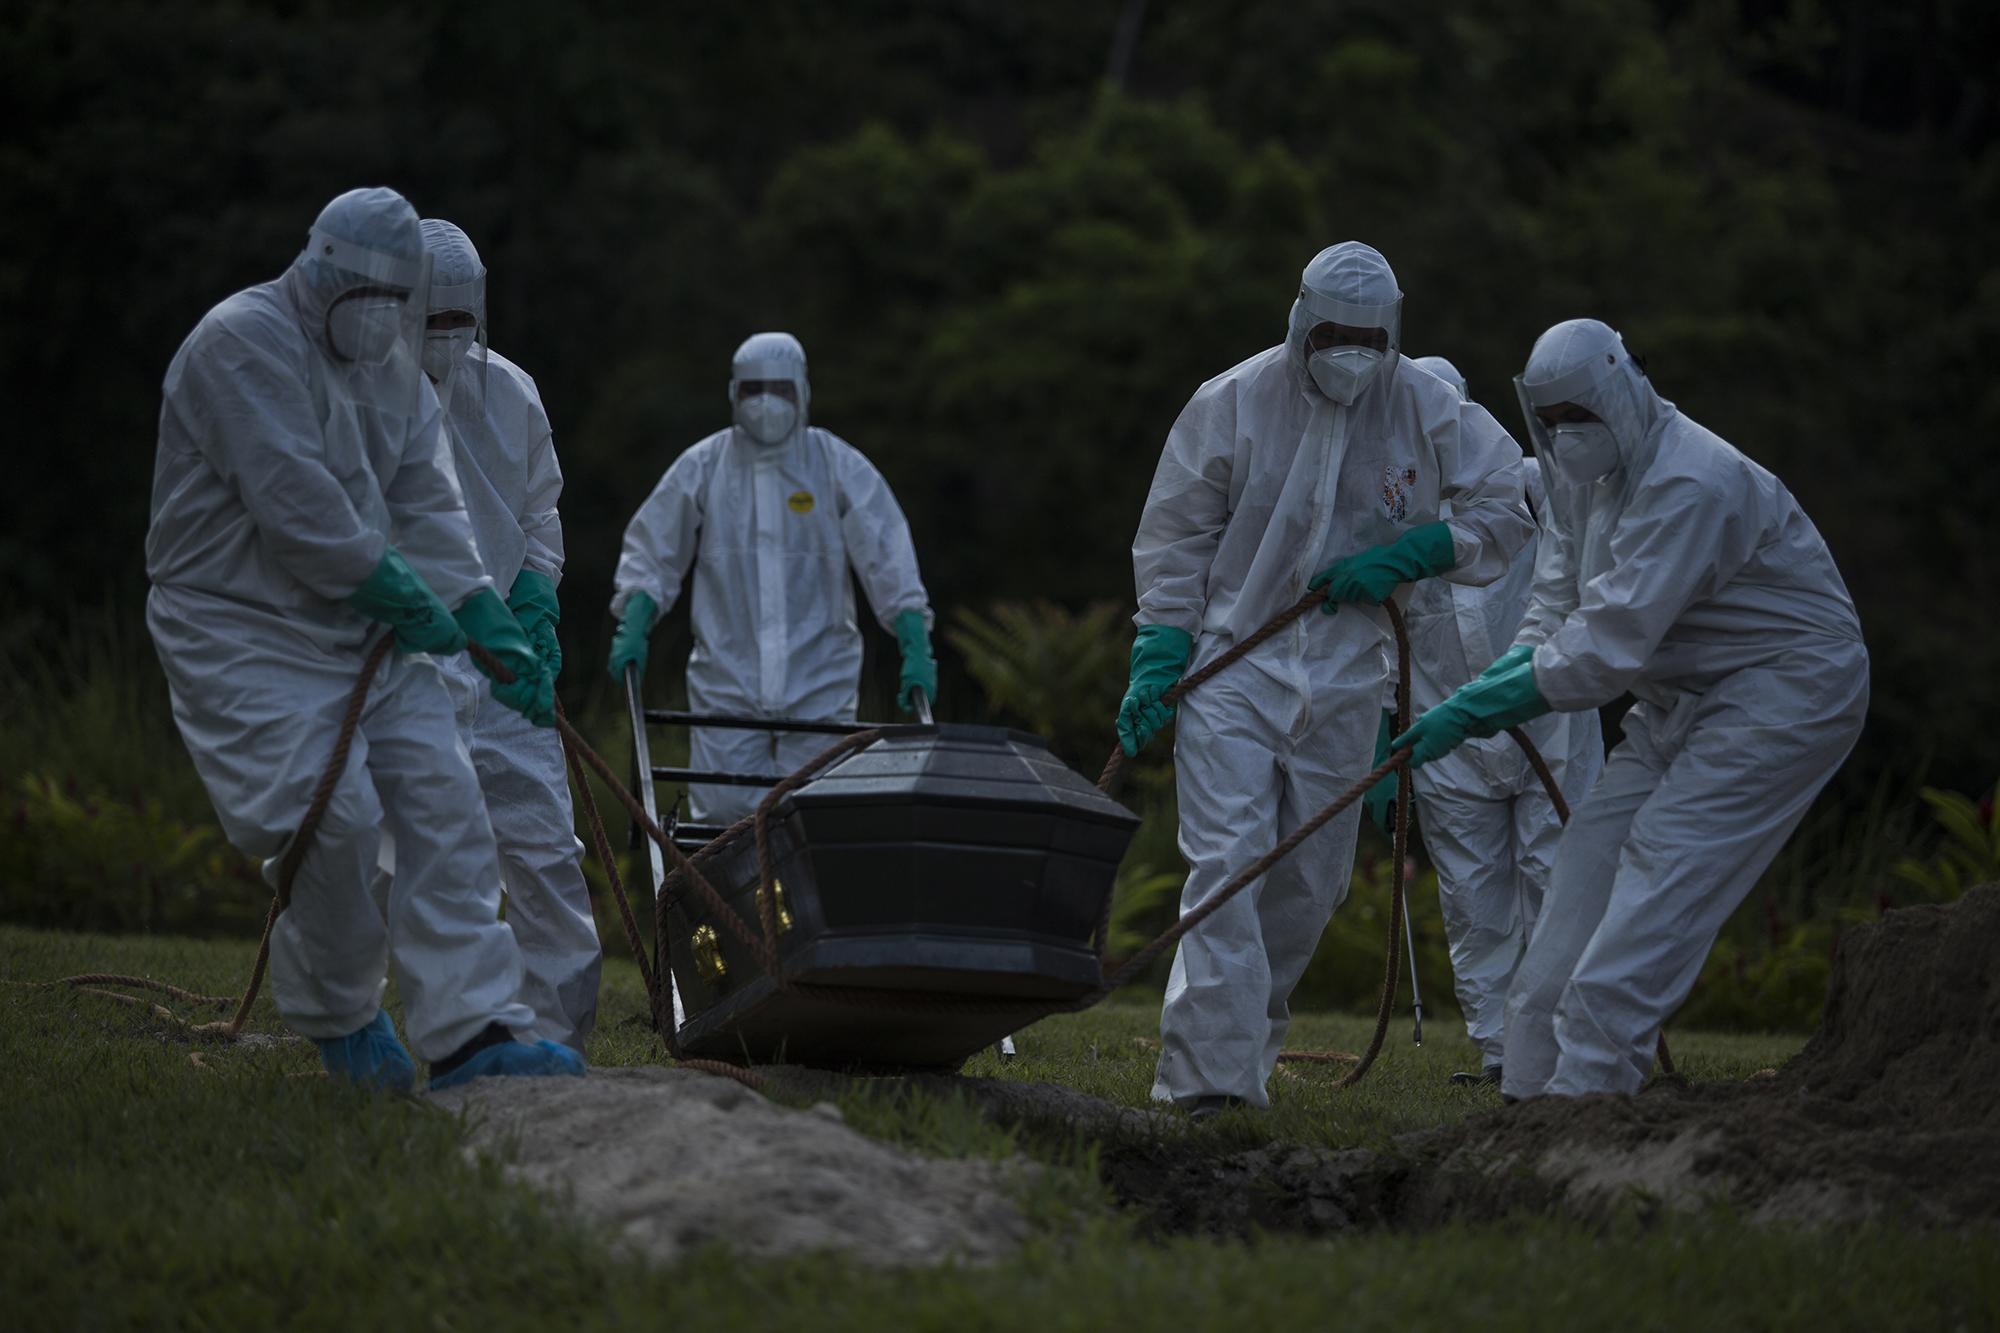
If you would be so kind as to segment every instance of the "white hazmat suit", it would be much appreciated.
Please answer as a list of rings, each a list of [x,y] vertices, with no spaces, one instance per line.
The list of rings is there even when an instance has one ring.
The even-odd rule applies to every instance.
[[[1504,734],[1468,741],[1447,755],[1414,771],[1413,794],[1423,844],[1438,874],[1440,902],[1459,1006],[1487,1070],[1502,1065],[1506,995],[1538,915],[1563,825],[1553,804],[1516,741]],[[1537,534],[1522,547],[1503,576],[1482,588],[1432,578],[1416,584],[1405,611],[1412,654],[1412,707],[1417,713],[1431,708],[1478,675],[1512,644],[1528,605],[1540,542]],[[1576,810],[1603,767],[1602,731],[1595,711],[1548,714],[1521,727],[1544,758],[1572,810]],[[1547,525],[1550,510],[1537,459],[1522,461],[1527,506],[1540,525]],[[1412,360],[1465,395],[1465,380],[1446,358],[1426,357]]]
[[[1198,669],[1302,597],[1313,574],[1338,557],[1393,540],[1409,528],[1437,521],[1448,500],[1454,581],[1480,585],[1503,574],[1531,528],[1522,504],[1519,448],[1489,413],[1396,356],[1401,295],[1386,259],[1353,241],[1326,249],[1306,267],[1285,340],[1200,386],[1169,433],[1132,546],[1140,623],[1172,626],[1194,637],[1190,670]],[[1304,616],[1178,704],[1176,746],[1181,852],[1191,868],[1180,906],[1186,914],[1369,770],[1385,681],[1386,612],[1349,604],[1334,615]],[[1289,997],[1349,884],[1360,808],[1357,803],[1181,941],[1166,991],[1154,1099],[1190,1103],[1231,1096],[1260,1107],[1289,1023]],[[1339,405],[1317,388],[1308,366],[1307,336],[1322,321],[1389,330],[1389,352],[1350,405]]]
[[[500,879],[507,895],[506,921],[520,948],[525,974],[521,998],[538,1016],[532,1034],[581,1050],[595,1023],[602,955],[575,832],[561,739],[553,729],[538,726],[494,697],[468,656],[441,661],[460,732],[478,777],[499,852]],[[421,224],[432,261],[431,313],[464,310],[477,321],[476,328],[429,336],[425,350],[446,407],[445,425],[483,570],[504,595],[525,568],[559,584],[565,556],[558,504],[563,482],[546,413],[532,377],[486,345],[485,268],[469,238],[451,222],[428,218]]]
[[[1508,997],[1503,1091],[1511,1096],[1635,1091],[1651,1068],[1659,1028],[1686,997],[1720,928],[1772,859],[1857,740],[1868,700],[1868,662],[1853,604],[1822,537],[1779,479],[1660,398],[1612,328],[1591,319],[1559,323],[1537,341],[1519,385],[1540,456],[1551,460],[1554,523],[1519,643],[1532,645],[1534,686],[1557,711],[1592,710],[1629,690],[1636,697],[1604,772],[1561,839],[1542,914]],[[1567,402],[1590,411],[1609,429],[1609,441],[1589,430],[1552,441],[1533,411]]]
[[[232,843],[274,869],[326,765],[367,645],[386,630],[345,603],[394,546],[449,607],[492,583],[479,564],[432,391],[417,379],[401,413],[375,403],[329,349],[335,303],[359,289],[353,277],[318,256],[344,242],[423,261],[417,214],[394,191],[370,188],[338,197],[315,223],[313,247],[281,277],[231,296],[208,313],[181,346],[166,372],[147,547],[148,623],[169,683],[176,723]],[[517,1000],[522,974],[518,947],[500,921],[493,841],[475,775],[455,732],[451,704],[437,666],[428,656],[391,654],[372,686],[348,761],[271,938],[272,997],[289,1027],[311,1038],[343,1038],[375,1019],[390,959],[397,969],[411,1048],[437,1061],[492,1024],[527,1029],[536,1016]],[[400,869],[384,913],[369,894],[383,833],[393,837]]]
[[[664,615],[673,605],[691,565],[693,646],[686,675],[689,708],[699,713],[813,720],[852,720],[856,715],[863,646],[857,622],[852,578],[858,578],[879,623],[892,634],[899,613],[918,611],[927,629],[933,621],[907,522],[881,472],[843,438],[808,424],[810,395],[804,348],[788,333],[762,333],[747,339],[733,355],[730,400],[739,422],[702,440],[677,458],[629,524],[615,578],[614,615],[621,615],[634,593],[645,593]],[[827,736],[695,727],[690,734],[690,766],[697,770],[781,776],[797,769],[832,742]],[[790,429],[773,443],[761,442],[745,428],[735,386],[746,381],[787,381],[794,387],[796,410]],[[697,784],[688,793],[696,821],[726,824],[752,812],[765,789]]]

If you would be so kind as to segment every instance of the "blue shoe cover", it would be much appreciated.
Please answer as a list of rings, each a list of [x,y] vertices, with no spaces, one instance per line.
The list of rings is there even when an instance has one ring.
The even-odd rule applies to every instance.
[[[586,1069],[583,1057],[569,1048],[549,1040],[542,1040],[531,1044],[516,1041],[497,1044],[480,1051],[445,1075],[433,1077],[428,1086],[433,1091],[447,1089],[481,1077],[539,1077],[556,1076],[583,1077]]]
[[[399,1040],[389,1014],[380,1009],[368,1025],[343,1038],[315,1039],[325,1067],[331,1075],[346,1078],[359,1085],[406,1092],[415,1087],[415,1069],[412,1057]]]

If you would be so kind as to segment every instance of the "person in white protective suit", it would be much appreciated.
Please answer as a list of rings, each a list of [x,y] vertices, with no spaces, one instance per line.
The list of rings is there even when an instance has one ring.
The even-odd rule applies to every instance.
[[[1306,267],[1284,341],[1201,385],[1170,430],[1132,546],[1139,610],[1130,684],[1117,721],[1122,745],[1135,754],[1172,716],[1160,696],[1191,667],[1203,666],[1314,588],[1338,614],[1304,616],[1180,702],[1176,748],[1181,851],[1190,867],[1180,906],[1185,915],[1369,770],[1385,683],[1386,614],[1376,608],[1402,584],[1437,575],[1476,586],[1502,575],[1532,529],[1522,501],[1519,447],[1485,410],[1399,358],[1401,294],[1387,261],[1371,247],[1351,241],[1325,249]],[[1260,1107],[1289,1022],[1288,999],[1350,882],[1359,806],[1332,821],[1180,942],[1162,1010],[1162,1050],[1152,1095],[1205,1116],[1235,1101]]]
[[[1440,902],[1457,997],[1470,1039],[1481,1053],[1481,1070],[1451,1076],[1460,1084],[1501,1082],[1506,995],[1540,909],[1563,822],[1520,746],[1504,734],[1472,741],[1414,773],[1412,784],[1418,831],[1438,875]],[[1434,706],[1475,677],[1510,645],[1527,609],[1540,542],[1539,531],[1519,551],[1504,575],[1481,589],[1434,578],[1416,585],[1405,611],[1411,650],[1412,707],[1417,713]],[[1544,758],[1572,812],[1579,808],[1603,766],[1603,739],[1596,712],[1552,713],[1522,728]],[[1522,461],[1527,506],[1541,529],[1549,522],[1548,502],[1537,458]],[[1411,360],[1466,396],[1465,379],[1447,359],[1432,355]],[[1393,806],[1394,775],[1383,782],[1388,800],[1371,802],[1371,814]],[[1389,731],[1384,730],[1376,758],[1387,758]]]
[[[564,566],[564,538],[557,507],[563,484],[548,418],[532,377],[486,344],[486,270],[469,236],[449,221],[427,218],[420,224],[433,267],[422,363],[445,408],[445,425],[480,562],[521,625],[552,683],[561,669],[557,588]],[[507,922],[519,946],[525,973],[521,998],[538,1016],[532,1031],[581,1052],[595,1022],[602,955],[573,823],[564,754],[558,734],[499,704],[485,688],[469,656],[439,661],[497,842]]]
[[[906,519],[880,472],[858,450],[833,433],[809,424],[810,393],[804,349],[790,334],[771,332],[748,338],[734,354],[729,394],[735,424],[700,441],[678,457],[627,526],[611,610],[620,618],[609,666],[615,679],[634,666],[643,675],[649,633],[675,601],[691,564],[693,645],[686,676],[689,708],[701,714],[844,721],[855,719],[863,651],[849,570],[858,578],[879,623],[896,637],[901,650],[899,702],[908,711],[918,690],[935,700],[937,680],[929,639],[932,616]],[[831,743],[822,735],[695,727],[690,734],[690,767],[701,771],[784,777]],[[698,822],[729,823],[752,812],[766,787],[695,784],[689,790],[691,815]]]
[[[1390,743],[1428,764],[1461,742],[1551,711],[1590,711],[1628,691],[1636,697],[1600,779],[1561,837],[1540,919],[1508,994],[1502,1092],[1511,1097],[1636,1091],[1652,1065],[1659,1028],[1686,997],[1717,934],[1855,744],[1868,702],[1868,661],[1851,598],[1821,536],[1779,479],[1663,400],[1615,331],[1597,320],[1568,320],[1539,338],[1516,385],[1538,456],[1545,459],[1554,518],[1525,622],[1507,654]]]
[[[418,368],[429,267],[415,211],[398,193],[377,187],[336,197],[312,225],[305,249],[282,277],[235,294],[211,310],[183,343],[166,372],[147,549],[148,617],[182,736],[232,843],[275,870],[325,768],[370,642],[386,622],[398,645],[373,680],[349,755],[270,938],[271,993],[286,1024],[317,1042],[329,1071],[372,1085],[411,1088],[415,1068],[381,1003],[389,961],[395,962],[411,1049],[432,1063],[432,1087],[487,1073],[581,1074],[581,1060],[560,1046],[514,1039],[533,1030],[537,1015],[520,1001],[520,950],[500,920],[495,849],[476,778],[455,733],[451,704],[431,653],[458,653],[470,638],[486,644],[517,683],[492,688],[522,713],[545,714],[552,695],[532,648],[481,568],[440,424],[439,402]],[[369,892],[383,835],[394,838],[398,871],[385,909]]]

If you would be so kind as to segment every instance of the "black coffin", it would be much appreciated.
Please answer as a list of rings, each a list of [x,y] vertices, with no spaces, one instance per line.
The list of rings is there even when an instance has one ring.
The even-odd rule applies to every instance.
[[[713,1058],[832,1065],[951,1066],[1044,1013],[1095,990],[1101,978],[1092,938],[1138,818],[1055,758],[1038,737],[988,726],[887,727],[883,736],[777,803],[770,822],[772,860],[780,907],[779,956],[789,985],[782,988],[677,875],[666,886],[671,965],[687,1017],[679,1033],[684,1054]],[[746,835],[703,865],[704,875],[758,937],[756,842]]]

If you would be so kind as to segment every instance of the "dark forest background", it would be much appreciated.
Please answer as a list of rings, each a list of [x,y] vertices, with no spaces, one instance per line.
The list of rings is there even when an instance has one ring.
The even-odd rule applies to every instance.
[[[750,331],[790,328],[812,357],[815,419],[868,452],[903,499],[940,613],[1026,598],[1130,604],[1129,540],[1164,431],[1196,383],[1279,338],[1299,267],[1324,243],[1358,236],[1388,254],[1407,293],[1405,351],[1449,355],[1504,423],[1516,425],[1508,383],[1541,328],[1578,314],[1619,326],[1669,398],[1785,478],[1827,536],[1860,603],[1875,666],[1874,719],[1848,787],[1894,768],[1971,790],[1992,782],[2000,689],[1995,623],[2000,255],[1992,241],[2000,194],[2000,8],[1980,0],[1560,0],[1532,5],[1249,0],[580,6],[501,0],[478,5],[14,3],[0,17],[0,384],[11,407],[0,510],[0,599],[8,661],[87,612],[137,613],[160,376],[179,341],[211,303],[284,268],[323,202],[350,185],[386,183],[469,230],[489,264],[492,343],[539,378],[567,471],[566,690],[581,697],[600,680],[610,574],[625,518],[677,452],[724,422],[728,353]],[[947,715],[983,707],[947,644]]]

